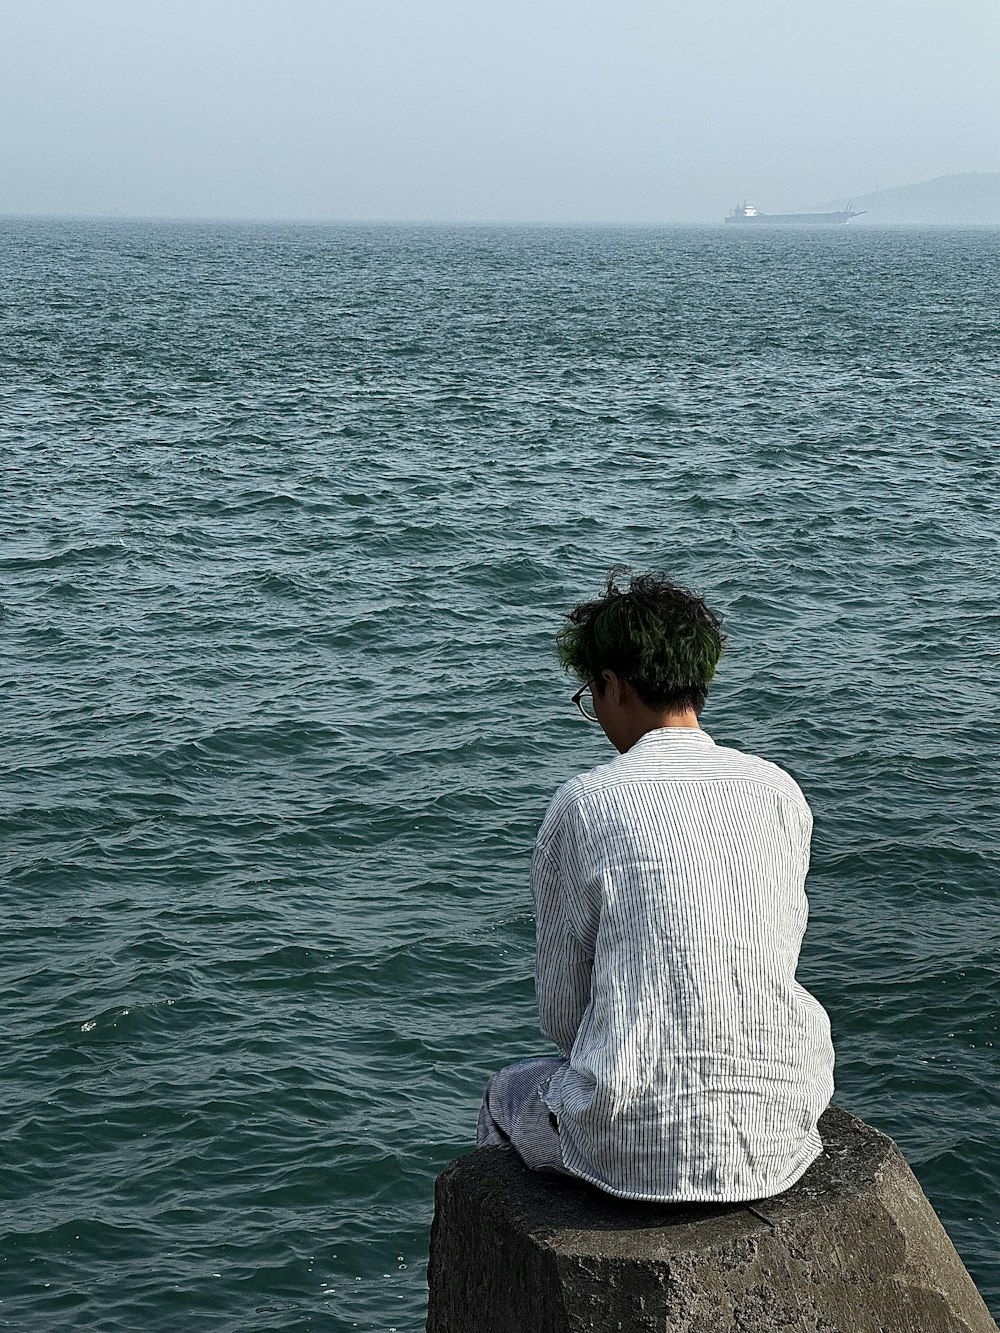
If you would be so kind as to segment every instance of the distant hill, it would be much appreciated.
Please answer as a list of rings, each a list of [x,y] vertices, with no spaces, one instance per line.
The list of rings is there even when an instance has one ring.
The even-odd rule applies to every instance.
[[[977,172],[944,176],[913,184],[856,196],[850,201],[855,209],[865,211],[866,215],[850,225],[855,226],[871,223],[958,224],[1000,224],[1000,172],[986,173]],[[825,209],[844,207],[844,201],[822,205]]]

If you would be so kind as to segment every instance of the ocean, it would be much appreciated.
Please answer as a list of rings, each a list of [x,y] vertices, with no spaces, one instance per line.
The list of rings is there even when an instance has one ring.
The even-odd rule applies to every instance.
[[[1000,464],[998,454],[1000,231],[985,229],[806,229],[330,226],[0,219],[0,640],[4,743],[0,798],[4,900],[0,1328],[420,1333],[434,1175],[471,1145],[483,1081],[501,1062],[549,1050],[534,1016],[529,863],[533,836],[556,785],[611,753],[575,711],[552,650],[559,619],[619,562],[668,570],[723,613],[729,641],[702,723],[716,740],[772,758],[795,775],[816,812],[810,917],[799,977],[830,1011],[838,1059],[836,1102],[896,1138],[994,1312],[1000,1314],[1000,1183],[997,722],[1000,669]]]

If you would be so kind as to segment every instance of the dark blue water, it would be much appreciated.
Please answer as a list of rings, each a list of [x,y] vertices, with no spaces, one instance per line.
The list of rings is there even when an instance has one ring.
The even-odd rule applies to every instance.
[[[665,566],[724,611],[731,644],[702,722],[715,738],[773,758],[793,771],[816,810],[811,922],[800,977],[830,1010],[838,1053],[838,1102],[897,1138],[993,1309],[1000,1310],[1000,1112],[997,1101],[1000,593],[998,419],[1000,232],[984,230],[738,234],[717,230],[301,228],[7,220],[0,223],[0,641],[4,739],[0,806],[4,891],[1,1326],[27,1330],[420,1330],[433,1176],[470,1143],[482,1081],[503,1060],[546,1049],[534,1019],[528,866],[532,837],[553,787],[608,752],[574,712],[551,650],[560,613],[594,590],[613,561]]]

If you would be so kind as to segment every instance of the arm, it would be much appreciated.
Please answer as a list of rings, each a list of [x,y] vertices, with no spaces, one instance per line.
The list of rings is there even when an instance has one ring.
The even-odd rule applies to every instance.
[[[536,845],[532,863],[532,886],[536,911],[536,994],[542,1030],[554,1041],[564,1058],[568,1058],[584,1013],[590,1001],[593,954],[570,928],[566,897],[572,890],[554,857],[541,846]]]

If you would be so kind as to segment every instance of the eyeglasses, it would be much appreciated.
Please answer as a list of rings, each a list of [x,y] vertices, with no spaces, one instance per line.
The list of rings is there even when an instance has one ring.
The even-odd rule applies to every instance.
[[[594,705],[592,689],[593,681],[587,681],[572,697],[572,701],[576,706],[583,717],[590,722],[597,723],[598,719]]]

